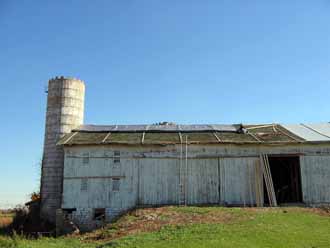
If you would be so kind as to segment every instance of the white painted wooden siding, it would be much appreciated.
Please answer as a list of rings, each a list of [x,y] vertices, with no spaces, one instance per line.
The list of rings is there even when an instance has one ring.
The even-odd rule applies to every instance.
[[[96,208],[127,209],[138,205],[180,204],[180,147],[170,146],[163,147],[85,146],[79,147],[66,147],[65,152],[63,195],[62,208]],[[277,147],[247,146],[197,146],[189,146],[187,174],[187,192],[186,199],[188,204],[210,204],[214,203],[227,204],[249,205],[255,202],[255,176],[254,166],[258,161],[260,152],[271,154],[301,154],[301,168],[303,199],[306,203],[312,204],[323,203],[330,203],[330,150],[328,146],[310,145]],[[112,182],[110,177],[120,177],[120,192],[112,192]],[[115,150],[119,150],[121,155],[120,163],[114,163],[112,157]],[[86,192],[81,191],[81,178],[88,178],[88,188]],[[83,163],[83,157],[87,152],[90,156],[88,165]]]
[[[179,204],[179,161],[176,159],[139,159],[139,204],[144,205]]]
[[[187,204],[215,204],[219,203],[219,163],[218,159],[194,159],[188,160],[187,173]]]
[[[246,205],[255,204],[255,165],[259,162],[258,158],[247,158],[219,158],[220,164],[221,191],[220,198],[221,196],[220,202],[231,205]]]
[[[138,160],[134,159],[121,159],[120,163],[113,163],[113,160],[109,158],[90,158],[90,164],[83,164],[81,158],[66,158],[65,175],[64,173],[63,197],[62,208],[80,208],[78,207],[89,208],[113,208],[118,209],[135,207],[137,200],[137,192],[138,186],[137,182],[138,174]],[[112,191],[112,178],[120,178],[120,191]],[[87,178],[87,191],[81,191],[81,182],[82,178]]]
[[[300,160],[301,168],[303,199],[304,202],[311,204],[330,203],[330,156],[302,156]]]

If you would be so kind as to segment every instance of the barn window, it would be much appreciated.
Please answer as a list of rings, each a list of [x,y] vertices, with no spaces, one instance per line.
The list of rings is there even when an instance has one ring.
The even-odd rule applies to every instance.
[[[82,180],[81,178],[81,191],[87,191],[88,186],[88,182],[87,178],[83,178]]]
[[[120,163],[120,151],[114,151],[114,163]]]
[[[71,216],[72,218],[72,213],[76,211],[76,208],[65,208],[61,209],[63,210],[63,216],[65,220],[70,220]]]
[[[89,164],[89,153],[84,153],[83,156],[83,164]]]
[[[95,209],[94,210],[94,214],[93,219],[96,220],[105,220],[105,208],[97,208]]]
[[[112,178],[112,191],[119,191],[120,189],[120,179],[118,178]]]

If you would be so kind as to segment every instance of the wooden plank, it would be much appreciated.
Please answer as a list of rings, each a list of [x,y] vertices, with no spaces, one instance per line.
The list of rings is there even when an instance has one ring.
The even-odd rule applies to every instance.
[[[111,132],[109,132],[102,141],[103,144],[108,138],[111,134]]]
[[[255,135],[249,132],[247,132],[249,135],[259,142],[264,142],[261,140]]]
[[[144,141],[146,132],[146,130],[147,132],[150,127],[150,125],[147,125],[145,130],[142,135],[141,142],[141,144],[144,144]]]
[[[263,205],[262,202],[261,191],[260,174],[260,163],[255,163],[255,187],[256,199],[256,203],[257,207],[261,207]]]
[[[268,157],[267,155],[264,155],[265,160],[267,167],[268,172],[269,180],[271,187],[272,198],[273,204],[276,208],[277,204],[277,203],[275,191],[273,182],[270,168]]]
[[[64,145],[70,141],[74,136],[78,134],[78,132],[74,132],[64,143],[63,141],[63,145]]]
[[[270,191],[270,187],[268,177],[268,175],[266,171],[266,167],[263,155],[260,155],[260,157],[261,167],[262,171],[266,186],[267,194],[269,201],[270,206],[272,206],[272,197]]]
[[[213,132],[213,134],[220,144],[221,143],[223,142],[221,140],[215,132]]]
[[[249,202],[251,207],[252,207],[254,202],[253,197],[253,187],[252,183],[253,185],[253,179],[252,181],[253,177],[252,176],[253,174],[251,173],[250,164],[247,164],[248,168],[247,173],[248,171],[248,179],[249,195]],[[253,163],[251,166],[253,170]]]
[[[178,132],[179,137],[180,141],[181,145],[183,141],[182,137],[182,133],[180,132]]]
[[[141,140],[141,144],[145,143],[144,142],[145,136],[145,132],[143,132]]]
[[[273,196],[271,190],[271,185],[269,179],[268,169],[267,164],[265,158],[265,157],[263,154],[262,156],[264,168],[264,175],[267,188],[268,197],[270,205],[271,206],[273,206]]]
[[[62,179],[66,180],[81,179],[105,179],[120,178],[125,178],[125,176],[117,175],[119,176],[83,176],[69,177],[65,177]]]
[[[261,156],[260,154],[260,159],[262,167],[264,177],[266,186],[267,193],[269,201],[270,206],[277,206],[276,196],[272,179],[269,163],[268,158],[268,156],[264,154],[262,154]]]
[[[250,127],[245,127],[246,130],[256,129],[260,128],[271,127],[275,124],[269,124],[267,125],[258,126]]]

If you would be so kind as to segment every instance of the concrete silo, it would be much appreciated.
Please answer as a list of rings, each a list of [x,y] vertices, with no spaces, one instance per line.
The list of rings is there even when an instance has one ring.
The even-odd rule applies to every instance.
[[[85,85],[83,81],[72,78],[57,77],[48,81],[48,94],[47,101],[46,122],[44,142],[44,147],[42,163],[41,187],[40,191],[41,195],[41,216],[46,219],[52,222],[55,222],[56,209],[61,208],[61,201],[63,177],[63,169],[64,157],[63,148],[56,146],[57,141],[65,134],[70,133],[72,129],[82,124],[83,124],[84,112],[84,105]]]

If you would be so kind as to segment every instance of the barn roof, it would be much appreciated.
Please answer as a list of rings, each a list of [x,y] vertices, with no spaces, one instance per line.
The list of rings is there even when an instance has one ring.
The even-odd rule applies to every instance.
[[[66,135],[59,140],[58,145],[91,145],[114,144],[137,145],[161,145],[186,143],[193,144],[217,144],[221,143],[244,144],[248,143],[253,144],[258,144],[262,143],[271,144],[304,143],[311,142],[320,142],[329,141],[324,139],[316,140],[311,140],[307,139],[294,129],[278,124],[248,125],[220,125],[216,124],[198,125],[188,125],[162,124],[160,125],[111,125],[107,126],[97,125],[84,125],[72,130],[72,133]]]
[[[190,132],[199,131],[206,132],[204,131],[237,132],[241,128],[240,124],[229,125],[209,124],[182,125],[174,124],[155,124],[151,125],[83,125],[72,131],[96,132],[140,132],[149,131],[149,132],[153,131],[158,132],[156,131],[163,132]]]
[[[311,124],[297,124],[283,125],[286,129],[293,133],[294,133],[299,136],[308,141],[330,141],[330,123],[315,123]]]

